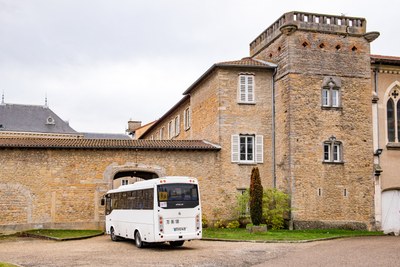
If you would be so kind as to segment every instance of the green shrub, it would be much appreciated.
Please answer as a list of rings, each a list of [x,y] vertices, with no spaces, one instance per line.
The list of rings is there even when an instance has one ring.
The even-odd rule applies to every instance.
[[[250,198],[249,189],[248,189],[242,193],[237,195],[237,205],[236,209],[240,218],[245,217],[249,217],[249,204]]]
[[[226,228],[233,229],[239,228],[240,226],[240,225],[239,221],[235,220],[236,221],[232,221],[227,224]]]
[[[226,228],[227,224],[226,221],[222,220],[218,220],[214,222],[214,228]]]
[[[207,228],[208,226],[208,221],[205,215],[202,215],[202,228]]]
[[[250,214],[252,222],[255,225],[260,225],[262,222],[263,212],[262,210],[263,206],[262,201],[263,203],[263,188],[261,184],[261,180],[258,168],[254,167],[252,170],[251,176],[250,187]]]
[[[289,195],[279,190],[270,188],[264,191],[263,198],[263,216],[269,229],[280,229],[284,228],[284,221],[285,217],[289,212],[290,210]]]

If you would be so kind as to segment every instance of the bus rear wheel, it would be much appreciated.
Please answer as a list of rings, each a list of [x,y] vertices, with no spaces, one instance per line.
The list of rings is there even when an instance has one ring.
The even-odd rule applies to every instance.
[[[139,231],[136,231],[135,234],[135,244],[137,248],[143,248],[144,243],[141,238]]]
[[[175,247],[179,247],[183,245],[185,241],[171,241],[169,242],[171,246]]]

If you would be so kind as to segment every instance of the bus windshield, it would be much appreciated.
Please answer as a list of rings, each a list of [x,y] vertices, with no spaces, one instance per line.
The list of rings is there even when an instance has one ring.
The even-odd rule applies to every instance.
[[[162,208],[168,209],[187,208],[192,208],[198,206],[199,204],[198,188],[196,184],[188,184],[175,183],[171,184],[165,184],[157,186],[158,198],[158,206]]]

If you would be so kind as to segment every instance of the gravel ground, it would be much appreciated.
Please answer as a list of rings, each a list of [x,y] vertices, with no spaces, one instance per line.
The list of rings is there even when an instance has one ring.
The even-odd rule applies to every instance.
[[[0,262],[8,262],[24,266],[157,266],[161,267],[178,266],[324,266],[400,266],[400,238],[387,236],[377,237],[352,238],[306,243],[254,243],[244,242],[194,241],[185,243],[183,247],[173,248],[166,244],[149,246],[142,249],[135,248],[133,241],[112,242],[107,235],[93,238],[71,241],[57,241],[28,238],[9,238],[0,240]]]

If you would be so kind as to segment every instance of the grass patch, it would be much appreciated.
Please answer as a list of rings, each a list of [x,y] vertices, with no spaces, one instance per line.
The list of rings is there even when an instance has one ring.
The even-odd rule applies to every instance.
[[[230,229],[204,228],[203,231],[203,238],[229,239],[230,240],[241,240],[245,241],[249,240],[266,241],[296,241],[317,240],[331,238],[348,237],[363,236],[382,235],[384,234],[381,232],[361,231],[355,230],[325,229],[307,230],[295,230],[291,231],[287,230],[270,230],[266,232],[262,233],[250,233],[244,228]]]
[[[9,264],[11,263],[0,262],[0,267],[17,267],[17,265]]]
[[[75,239],[86,238],[95,236],[103,234],[103,231],[99,230],[74,230],[52,229],[36,229],[34,230],[29,230],[22,233],[22,235],[34,236],[39,237],[55,239]]]

